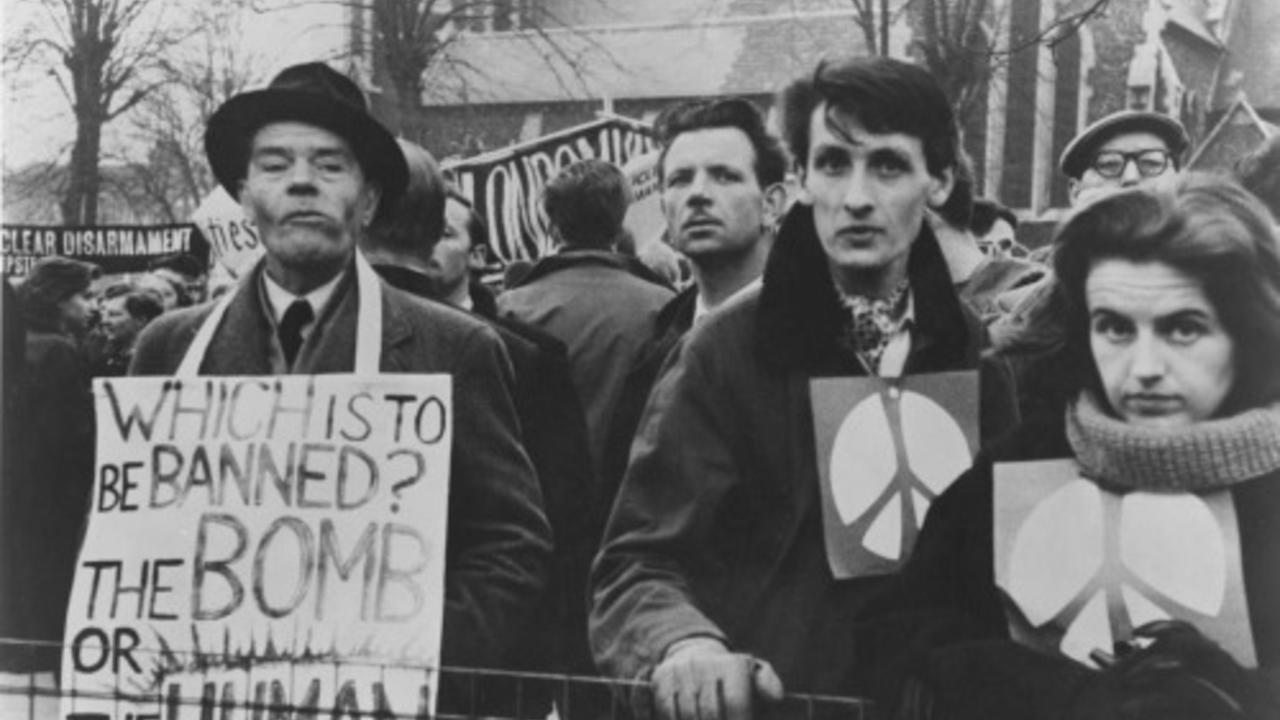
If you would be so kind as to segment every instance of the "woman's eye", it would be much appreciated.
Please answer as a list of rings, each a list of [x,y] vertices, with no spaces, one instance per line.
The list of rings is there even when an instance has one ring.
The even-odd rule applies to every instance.
[[[1133,328],[1131,323],[1122,318],[1108,315],[1097,317],[1093,320],[1092,327],[1093,334],[1101,336],[1112,342],[1117,342],[1125,340],[1133,334]]]
[[[1206,333],[1207,329],[1203,324],[1193,320],[1175,320],[1169,324],[1166,330],[1168,337],[1173,342],[1181,344],[1188,344],[1196,341]]]

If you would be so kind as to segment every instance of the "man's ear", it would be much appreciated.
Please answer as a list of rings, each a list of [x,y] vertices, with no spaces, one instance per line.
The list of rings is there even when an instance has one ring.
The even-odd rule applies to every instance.
[[[763,212],[765,221],[770,227],[774,227],[787,209],[787,191],[783,182],[771,184],[765,188],[762,196]]]
[[[1068,178],[1067,189],[1068,187],[1069,204],[1074,206],[1077,202],[1081,188],[1081,184],[1079,178]]]
[[[361,226],[366,228],[371,224],[380,204],[382,193],[380,186],[373,183],[367,183],[365,191],[366,204],[361,217]]]
[[[940,208],[949,198],[954,187],[955,174],[952,166],[942,170],[940,175],[931,175],[931,185],[928,198],[928,205],[934,209]]]

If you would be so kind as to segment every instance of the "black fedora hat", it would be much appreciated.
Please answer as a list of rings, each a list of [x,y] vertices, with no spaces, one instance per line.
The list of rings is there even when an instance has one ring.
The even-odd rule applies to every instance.
[[[344,138],[351,146],[366,176],[380,186],[382,194],[378,215],[403,191],[407,180],[407,168],[400,149],[391,133],[370,114],[364,95],[352,80],[323,63],[313,62],[289,67],[280,72],[265,89],[236,95],[221,105],[209,120],[205,135],[205,150],[214,175],[229,194],[238,198],[240,184],[247,172],[249,150],[253,136],[265,124],[278,121],[297,121],[322,127]]]

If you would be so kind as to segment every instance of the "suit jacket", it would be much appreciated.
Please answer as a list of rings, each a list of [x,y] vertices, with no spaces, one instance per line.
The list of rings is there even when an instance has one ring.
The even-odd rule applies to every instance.
[[[551,537],[534,471],[522,444],[512,399],[511,365],[495,333],[481,322],[391,288],[383,283],[382,373],[450,373],[453,377],[454,422],[446,567],[446,599],[441,656],[443,664],[481,667],[498,665],[528,620],[531,603],[546,587]],[[199,368],[203,375],[249,375],[270,374],[269,353],[274,340],[261,288],[261,264],[240,284]],[[350,372],[355,358],[357,299],[351,271],[318,326],[307,340],[294,372],[325,373]],[[130,373],[136,375],[172,374],[178,366],[194,336],[214,306],[207,304],[160,316],[141,333]]]

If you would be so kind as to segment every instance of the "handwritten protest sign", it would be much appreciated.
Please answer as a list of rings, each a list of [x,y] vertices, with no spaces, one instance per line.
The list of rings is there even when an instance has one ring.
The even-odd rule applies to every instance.
[[[541,205],[541,195],[547,181],[565,166],[582,159],[597,158],[623,166],[633,157],[646,153],[654,147],[647,123],[618,116],[611,116],[524,143],[447,165],[463,195],[468,197],[489,228],[491,250],[504,264],[517,259],[537,259],[550,248],[547,221]]]
[[[1113,652],[1116,642],[1131,640],[1134,629],[1152,621],[1176,619],[1188,620],[1247,667],[1258,667],[1245,592],[1238,523],[1231,493],[1112,492],[1083,476],[1072,458],[996,464],[993,471],[995,579],[1005,596],[1011,636],[1022,643],[1096,667],[1091,651]]]
[[[255,224],[244,213],[241,205],[219,185],[205,199],[193,213],[191,219],[209,241],[212,247],[214,259],[234,277],[243,276],[265,252],[259,238]]]
[[[841,579],[888,573],[898,570],[909,558],[931,502],[969,466],[978,446],[978,373],[963,371],[889,378],[870,377],[814,378],[810,383],[827,555],[834,577]]]
[[[451,386],[448,376],[398,375],[393,378],[327,376],[96,379],[97,457],[90,523],[78,562],[67,618],[68,645],[63,658],[64,712],[98,712],[118,720],[157,717],[161,703],[177,709],[165,719],[199,718],[205,682],[214,682],[218,703],[229,697],[243,703],[261,692],[301,707],[310,703],[322,717],[337,716],[336,707],[372,710],[382,704],[409,718],[432,703],[442,621],[444,557],[451,436]],[[288,683],[272,667],[288,667]]]
[[[209,247],[204,237],[190,224],[135,226],[116,225],[89,227],[37,226],[4,224],[0,229],[0,255],[3,259],[3,274],[7,276],[25,276],[39,259],[49,256],[63,256],[95,263],[106,273],[142,272],[148,269],[151,262],[159,257],[181,253],[191,254],[203,263],[208,261]]]

